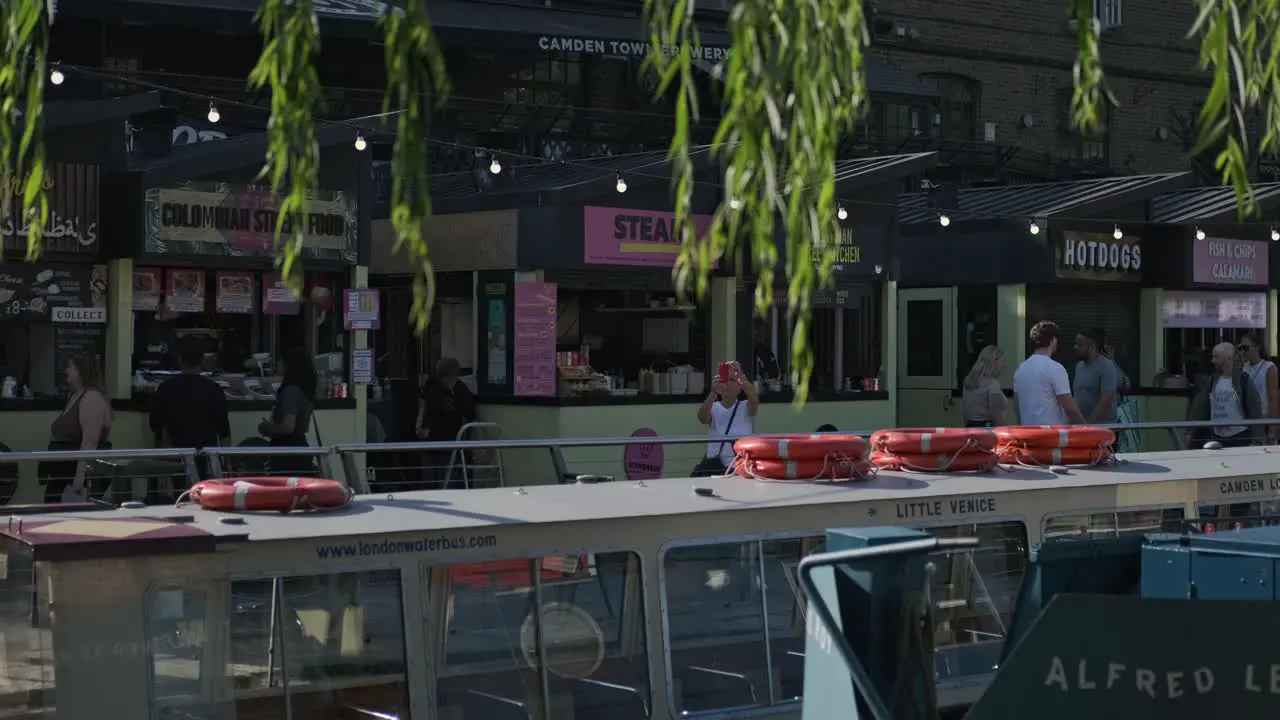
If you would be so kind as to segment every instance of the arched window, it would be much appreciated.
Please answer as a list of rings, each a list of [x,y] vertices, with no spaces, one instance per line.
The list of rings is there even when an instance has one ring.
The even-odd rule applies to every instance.
[[[920,77],[936,86],[940,97],[938,110],[940,118],[939,136],[945,139],[968,141],[978,139],[978,118],[981,88],[980,82],[970,77],[949,73],[926,73]]]

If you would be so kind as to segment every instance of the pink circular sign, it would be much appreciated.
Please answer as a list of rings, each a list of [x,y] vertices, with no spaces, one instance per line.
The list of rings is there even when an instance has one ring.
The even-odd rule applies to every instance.
[[[662,445],[657,443],[649,444],[635,444],[626,446],[624,453],[624,470],[628,479],[637,481],[661,478],[664,459],[664,453]],[[646,428],[641,428],[633,433],[631,437],[658,437],[656,431]]]

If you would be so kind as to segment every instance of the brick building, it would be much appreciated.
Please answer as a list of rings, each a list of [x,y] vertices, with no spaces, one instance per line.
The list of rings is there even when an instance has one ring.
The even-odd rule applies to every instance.
[[[979,0],[939,3],[922,0],[896,0],[874,3],[872,54],[898,71],[935,82],[942,99],[934,137],[954,143],[992,143],[1009,159],[1005,166],[1016,177],[1020,159],[1057,165],[1061,175],[1072,176],[1083,171],[1152,172],[1188,169],[1187,152],[1194,138],[1197,103],[1207,90],[1207,75],[1199,69],[1196,40],[1185,38],[1195,10],[1191,2],[1162,3],[1155,0],[1094,0],[1095,13],[1103,24],[1102,53],[1110,87],[1118,104],[1108,110],[1105,134],[1091,138],[1082,137],[1068,127],[1073,68],[1077,44],[1065,2]],[[971,182],[984,179],[971,172],[955,179]],[[996,166],[991,180],[1010,180]]]

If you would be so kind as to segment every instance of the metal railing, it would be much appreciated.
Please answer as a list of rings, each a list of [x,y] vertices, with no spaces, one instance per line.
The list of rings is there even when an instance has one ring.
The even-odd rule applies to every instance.
[[[448,458],[447,468],[450,473],[479,465],[468,459],[469,452],[527,450],[546,451],[557,482],[613,480],[612,476],[573,473],[564,453],[568,450],[611,447],[704,445],[724,439],[731,442],[745,435],[715,435],[596,438],[546,438],[378,443],[349,443],[326,447],[279,447],[269,446],[219,447],[203,449],[145,449],[0,452],[0,467],[25,463],[70,465],[82,461],[89,462],[88,475],[102,486],[93,499],[108,502],[123,490],[122,483],[132,483],[131,493],[136,496],[138,480],[146,481],[148,494],[153,484],[166,478],[173,484],[187,487],[199,477],[225,478],[252,475],[308,475],[342,479],[357,492],[366,493],[379,488],[372,487],[363,465],[380,456],[393,455],[420,457],[429,453]],[[1185,449],[1188,432],[1226,426],[1256,427],[1280,424],[1268,419],[1225,422],[1199,421],[1174,421],[1103,425],[1113,430],[1169,431],[1176,449]],[[840,431],[839,434],[870,435],[873,430]],[[343,477],[333,474],[335,456]],[[409,469],[423,470],[421,463]],[[170,467],[158,468],[159,463],[168,463]],[[666,475],[679,478],[680,472]],[[66,478],[55,478],[65,484]]]

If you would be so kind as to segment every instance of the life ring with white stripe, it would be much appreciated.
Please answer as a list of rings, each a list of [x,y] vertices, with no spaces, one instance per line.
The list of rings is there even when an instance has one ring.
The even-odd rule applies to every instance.
[[[881,469],[922,472],[966,472],[991,470],[999,463],[999,457],[992,451],[976,451],[975,452],[928,454],[873,452],[870,457],[871,463]]]
[[[274,511],[285,513],[301,510],[322,510],[343,507],[351,501],[352,492],[341,483],[330,479],[286,477],[243,477],[205,480],[194,485],[189,492],[190,499],[204,509],[231,512]]]
[[[821,461],[827,458],[858,459],[864,457],[867,447],[867,441],[858,435],[838,434],[811,434],[807,435],[783,435],[743,437],[734,443],[734,450],[739,457],[760,460],[776,460],[787,461],[816,460]]]
[[[1092,447],[1064,448],[1025,448],[1013,446],[1002,447],[999,452],[1001,462],[1022,465],[1098,465],[1113,459],[1114,455],[1106,445]]]
[[[874,474],[874,469],[867,461],[860,459],[812,459],[794,460],[758,459],[742,457],[736,461],[734,469],[739,476],[762,480],[793,481],[843,481],[863,479]]]
[[[996,428],[994,432],[1002,446],[1011,446],[1035,449],[1096,448],[1113,444],[1117,438],[1113,430],[1092,426],[1009,426]]]
[[[870,444],[873,451],[906,454],[930,454],[993,450],[997,444],[997,436],[989,429],[943,428],[907,428],[882,430],[871,435]]]

